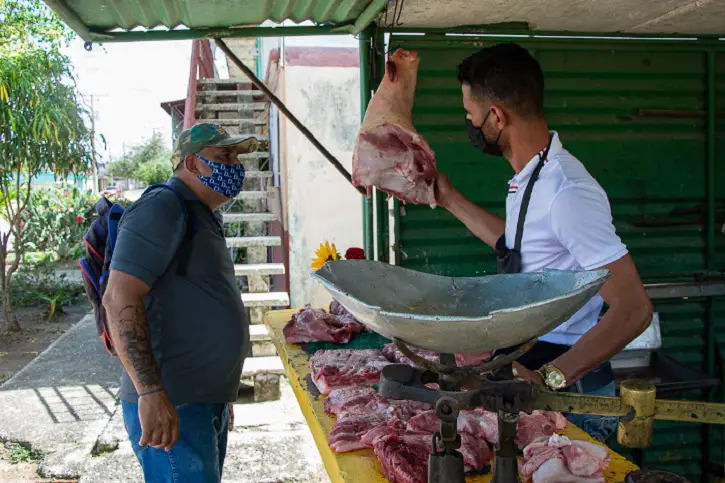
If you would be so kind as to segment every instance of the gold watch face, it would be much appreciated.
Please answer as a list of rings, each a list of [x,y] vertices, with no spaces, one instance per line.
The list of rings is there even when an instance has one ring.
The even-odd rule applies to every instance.
[[[551,371],[547,373],[546,381],[546,385],[553,389],[560,389],[565,387],[566,383],[565,376],[561,372],[557,371]]]

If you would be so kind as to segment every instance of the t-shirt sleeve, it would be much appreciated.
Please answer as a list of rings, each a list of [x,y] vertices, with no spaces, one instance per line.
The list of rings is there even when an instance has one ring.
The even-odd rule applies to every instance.
[[[167,190],[156,190],[144,196],[126,210],[121,219],[115,248],[110,268],[138,278],[151,287],[155,282],[168,268],[184,235],[185,224],[182,206],[175,194]]]
[[[615,261],[626,255],[628,250],[616,233],[612,218],[610,206],[606,195],[598,186],[582,185],[574,185],[565,188],[556,195],[551,206],[551,221],[553,230],[560,242],[571,254],[583,269],[588,270],[599,268]]]

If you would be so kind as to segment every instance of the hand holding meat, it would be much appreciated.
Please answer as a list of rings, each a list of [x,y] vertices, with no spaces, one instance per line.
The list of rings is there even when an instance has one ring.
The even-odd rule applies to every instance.
[[[437,205],[447,208],[450,199],[456,192],[447,175],[441,172],[437,172],[434,178],[434,194]]]
[[[357,139],[353,156],[353,166],[352,181],[355,186],[367,186],[369,195],[372,186],[405,202],[435,206],[434,181],[436,170],[434,153],[412,125],[412,111],[419,59],[416,52],[399,49],[388,59],[384,78],[369,104]]]

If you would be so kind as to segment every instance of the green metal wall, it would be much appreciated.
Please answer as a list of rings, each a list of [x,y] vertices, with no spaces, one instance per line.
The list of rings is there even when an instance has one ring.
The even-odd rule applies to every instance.
[[[708,166],[708,84],[708,54],[715,71],[717,110],[725,116],[725,57],[725,42],[567,40],[522,38],[512,39],[529,48],[542,65],[546,78],[545,112],[552,128],[558,131],[566,148],[581,160],[608,193],[618,233],[630,249],[645,282],[691,280],[694,272],[709,269],[725,269],[725,237],[719,230],[725,220],[725,119],[717,117],[715,156]],[[435,151],[439,169],[449,174],[454,185],[477,204],[503,215],[507,182],[514,175],[506,160],[482,156],[468,143],[460,91],[455,74],[456,65],[468,54],[503,39],[441,36],[391,36],[391,46],[417,50],[421,58],[413,123]],[[421,271],[460,276],[495,273],[493,252],[443,209],[404,205],[396,222],[400,265]],[[705,300],[655,304],[661,317],[665,351],[690,367],[706,371],[713,368],[709,330],[715,331],[721,343],[725,345],[725,303],[712,306]],[[640,457],[648,466],[671,470],[699,481],[710,451],[714,460],[722,460],[722,429],[708,433],[699,424],[658,423],[654,444]],[[692,111],[686,117],[642,116],[641,110]],[[714,325],[708,326],[708,310],[713,314]]]

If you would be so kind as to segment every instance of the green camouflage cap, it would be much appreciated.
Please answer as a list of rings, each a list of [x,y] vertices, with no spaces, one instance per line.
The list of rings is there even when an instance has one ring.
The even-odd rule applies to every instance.
[[[195,125],[189,129],[184,130],[176,140],[174,152],[172,159],[173,168],[176,169],[180,162],[188,155],[198,153],[207,146],[220,147],[236,145],[245,143],[245,146],[240,146],[240,151],[247,153],[257,150],[257,139],[253,136],[248,135],[240,136],[230,136],[228,132],[219,125],[210,123],[201,123]]]

